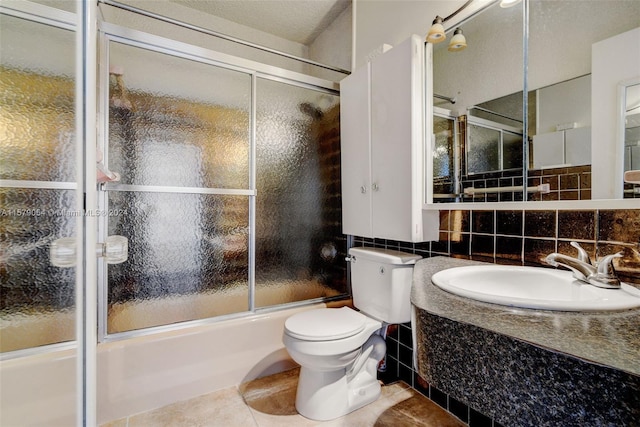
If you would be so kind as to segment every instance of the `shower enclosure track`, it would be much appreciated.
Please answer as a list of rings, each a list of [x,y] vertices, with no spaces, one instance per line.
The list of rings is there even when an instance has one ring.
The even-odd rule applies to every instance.
[[[208,35],[216,37],[239,44],[304,63],[348,75],[352,72],[338,67],[334,67],[281,51],[257,44],[232,36],[172,18],[112,0],[99,0],[97,2],[110,6],[134,13],[165,22]]]

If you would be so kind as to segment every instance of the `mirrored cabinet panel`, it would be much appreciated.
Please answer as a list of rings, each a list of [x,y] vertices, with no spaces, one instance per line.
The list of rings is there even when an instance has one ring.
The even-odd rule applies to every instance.
[[[468,202],[582,200],[640,197],[639,184],[623,183],[623,172],[638,169],[631,163],[640,157],[638,149],[638,89],[628,86],[624,113],[616,100],[616,92],[621,82],[640,77],[640,3],[632,1],[591,2],[526,0],[511,7],[502,7],[496,2],[459,24],[464,31],[468,47],[460,51],[451,51],[445,42],[433,45],[434,128],[432,141],[433,169],[432,199],[434,203]],[[625,121],[624,138],[617,136],[620,119]],[[602,22],[616,22],[603,26]]]
[[[624,181],[625,181],[623,193],[625,198],[640,198],[640,78],[624,84],[620,86],[621,96],[621,105],[624,109],[621,133],[624,139]]]

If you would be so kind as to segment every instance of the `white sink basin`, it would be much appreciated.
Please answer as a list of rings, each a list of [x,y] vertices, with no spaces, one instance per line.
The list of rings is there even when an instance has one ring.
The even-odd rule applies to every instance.
[[[640,290],[623,283],[621,289],[603,289],[575,280],[571,272],[534,267],[490,265],[492,266],[465,266],[440,271],[432,276],[432,283],[449,292],[480,301],[510,306],[548,310],[571,311],[587,311],[620,310],[640,307]]]

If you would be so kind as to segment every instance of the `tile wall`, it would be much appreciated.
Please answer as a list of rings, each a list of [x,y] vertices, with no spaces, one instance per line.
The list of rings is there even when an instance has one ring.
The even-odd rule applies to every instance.
[[[529,193],[528,200],[533,201],[564,200],[591,200],[591,165],[583,166],[566,167],[534,170],[529,170],[527,186],[535,186],[548,183],[550,191],[546,193]],[[510,170],[464,176],[461,183],[463,188],[471,188],[482,189],[493,188],[497,189],[507,187],[523,185],[522,170]],[[459,200],[466,202],[523,201],[522,191],[495,191],[486,193],[479,193],[473,196],[465,196]],[[452,193],[452,183],[446,179],[434,183],[434,192],[442,194]],[[627,184],[625,197],[640,197],[640,192],[633,195],[632,184]],[[440,198],[440,201],[456,201],[452,198]]]
[[[636,183],[625,183],[624,186],[624,193],[623,197],[626,199],[627,198],[640,198],[640,184]]]
[[[528,186],[536,186],[542,184],[549,184],[550,188],[550,193],[533,193],[529,195],[529,200],[591,200],[591,165],[580,166],[533,170],[529,170],[528,175]]]
[[[535,186],[548,183],[550,189],[549,193],[529,193],[528,200],[537,201],[560,200],[591,200],[591,165],[533,170],[529,170],[527,186]],[[464,178],[462,182],[463,188],[495,188],[515,186],[521,186],[523,182],[521,170],[513,170],[499,172],[471,175]],[[464,202],[522,201],[522,191],[517,192],[493,192],[485,194],[478,194],[472,198],[463,198]]]
[[[388,248],[418,254],[424,257],[446,256],[490,262],[499,264],[545,266],[544,258],[550,253],[557,252],[575,256],[577,251],[568,244],[574,240],[579,242],[589,253],[593,260],[616,252],[623,252],[623,258],[616,260],[615,264],[619,277],[626,282],[640,285],[640,209],[625,210],[519,210],[505,211],[483,210],[466,211],[454,210],[441,210],[439,241],[414,243],[355,237],[353,246],[367,246]],[[387,335],[386,371],[380,375],[383,381],[403,380],[472,427],[499,426],[496,422],[425,382],[412,369],[413,351],[411,324],[390,325]]]

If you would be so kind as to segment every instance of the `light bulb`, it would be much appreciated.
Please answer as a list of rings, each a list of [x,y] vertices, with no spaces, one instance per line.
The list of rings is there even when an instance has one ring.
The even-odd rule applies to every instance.
[[[454,33],[454,35],[451,40],[448,47],[448,51],[459,51],[465,49],[467,46],[466,39],[461,29],[457,28]]]

